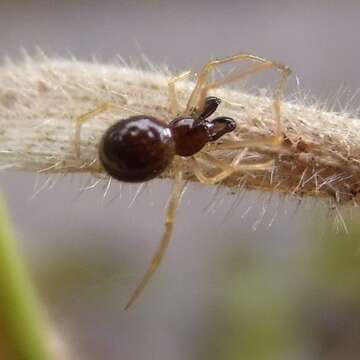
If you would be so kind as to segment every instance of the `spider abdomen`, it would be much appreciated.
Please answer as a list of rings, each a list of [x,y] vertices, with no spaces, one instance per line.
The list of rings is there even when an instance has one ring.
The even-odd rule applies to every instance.
[[[127,119],[121,120],[110,127],[104,134],[100,143],[99,154],[99,160],[107,173],[118,180],[128,182],[143,182],[154,178],[166,169],[172,161],[175,154],[175,145],[170,130],[166,124],[153,117],[144,115],[134,116]]]

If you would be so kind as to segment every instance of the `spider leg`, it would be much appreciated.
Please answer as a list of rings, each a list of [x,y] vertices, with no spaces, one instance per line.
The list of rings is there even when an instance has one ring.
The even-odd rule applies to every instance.
[[[162,239],[159,246],[156,251],[152,259],[149,267],[141,281],[133,293],[124,309],[125,310],[129,308],[138,298],[155,272],[159,266],[162,259],[171,239],[173,231],[175,217],[176,213],[184,187],[183,174],[181,170],[178,170],[176,174],[173,186],[169,203],[167,209],[165,225],[165,228]]]
[[[235,168],[244,156],[246,152],[246,149],[244,149],[243,152],[239,153],[230,164],[220,160],[206,153],[201,153],[193,157],[193,167],[194,173],[200,182],[208,185],[212,185],[217,183],[221,181],[232,174],[235,170]],[[219,167],[223,170],[219,172],[219,173],[211,177],[206,176],[201,169],[199,164],[198,159],[201,159],[212,165]]]
[[[289,67],[280,63],[268,60],[263,58],[248,54],[240,54],[217,60],[211,61],[204,66],[199,75],[197,82],[188,102],[186,109],[186,113],[191,113],[197,108],[199,112],[203,108],[208,91],[229,83],[240,80],[248,76],[265,70],[274,69],[281,71],[281,77],[276,88],[274,96],[273,108],[277,125],[275,135],[273,138],[273,143],[277,144],[281,144],[282,142],[283,125],[281,115],[281,100],[284,89],[286,85],[287,79],[291,72]],[[216,81],[209,82],[209,76],[211,71],[215,68],[223,64],[240,62],[241,61],[252,61],[256,63],[246,69],[236,72]]]
[[[190,69],[170,79],[168,83],[168,88],[170,104],[170,111],[173,118],[177,117],[181,112],[180,112],[177,94],[175,83],[179,81],[184,80],[190,77],[193,73]]]
[[[273,160],[261,163],[253,164],[245,164],[239,165],[239,162],[242,160],[246,153],[247,149],[245,148],[243,152],[239,153],[233,160],[230,164],[218,159],[217,158],[205,153],[199,154],[195,157],[195,155],[192,160],[193,170],[195,175],[200,182],[209,185],[213,185],[225,179],[234,173],[239,172],[262,171],[270,169],[274,164]],[[205,176],[199,164],[198,159],[205,160],[208,164],[213,165],[219,167],[223,170],[217,174],[213,176]]]
[[[76,157],[79,158],[80,156],[80,141],[81,129],[82,125],[92,119],[98,115],[107,111],[127,111],[132,112],[136,114],[138,114],[138,113],[132,110],[122,106],[106,102],[101,104],[93,110],[85,113],[77,117],[75,121],[75,147]]]

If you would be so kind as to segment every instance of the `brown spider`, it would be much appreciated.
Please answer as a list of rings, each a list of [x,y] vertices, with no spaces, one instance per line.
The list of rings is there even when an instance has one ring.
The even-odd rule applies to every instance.
[[[209,91],[234,81],[241,79],[258,72],[270,69],[278,69],[282,74],[275,92],[273,105],[276,122],[275,134],[267,139],[251,142],[228,142],[217,145],[216,149],[237,149],[244,148],[250,145],[266,144],[276,146],[281,145],[283,141],[283,124],[280,112],[281,99],[287,78],[291,72],[287,66],[249,54],[239,54],[233,56],[211,61],[204,66],[198,75],[196,83],[184,111],[179,110],[175,83],[190,77],[193,71],[186,71],[171,79],[168,84],[170,104],[170,111],[174,119],[168,123],[147,115],[139,115],[120,120],[110,127],[104,134],[99,146],[99,160],[104,170],[112,177],[120,181],[131,182],[142,182],[155,178],[170,165],[175,156],[189,157],[194,174],[201,183],[210,184],[216,184],[235,172],[260,171],[268,169],[273,165],[272,161],[255,164],[239,164],[242,158],[241,153],[229,164],[201,150],[208,143],[216,140],[225,134],[233,131],[237,123],[231,118],[222,116],[211,120],[206,119],[214,113],[221,102],[219,98],[212,96],[208,96]],[[151,264],[140,283],[133,293],[125,308],[129,308],[136,300],[158,267],[172,236],[175,214],[184,186],[183,173],[179,168],[176,173],[166,217],[164,233],[160,245],[152,259]],[[123,110],[122,106],[106,103],[93,110],[76,118],[75,144],[77,157],[80,155],[80,129],[83,124],[98,114],[111,110]],[[244,70],[238,71],[215,81],[210,81],[209,76],[213,69],[223,64],[240,62],[241,61],[251,61],[255,63]],[[198,163],[198,158],[218,167],[222,171],[211,177],[204,175]]]

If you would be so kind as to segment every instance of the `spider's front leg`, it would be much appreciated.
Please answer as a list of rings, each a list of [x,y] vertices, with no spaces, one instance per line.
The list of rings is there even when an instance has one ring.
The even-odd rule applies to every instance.
[[[169,98],[170,106],[170,112],[173,118],[179,116],[181,112],[179,106],[177,92],[175,84],[178,82],[189,78],[190,76],[195,75],[191,70],[187,70],[174,77],[169,80],[168,85]]]
[[[271,143],[276,144],[281,144],[283,141],[283,123],[281,115],[281,101],[288,77],[292,73],[289,67],[280,63],[272,61],[256,56],[248,54],[239,54],[236,55],[217,60],[211,61],[205,65],[199,74],[197,82],[188,102],[186,112],[187,113],[191,114],[194,110],[201,111],[205,105],[206,100],[209,91],[218,88],[222,86],[242,79],[253,74],[263,71],[273,69],[280,71],[281,75],[274,94],[273,108],[276,122],[276,127],[274,136],[271,139]],[[255,62],[255,65],[250,66],[247,68],[226,76],[222,79],[213,81],[209,81],[209,75],[214,69],[222,65],[239,62],[248,61]]]

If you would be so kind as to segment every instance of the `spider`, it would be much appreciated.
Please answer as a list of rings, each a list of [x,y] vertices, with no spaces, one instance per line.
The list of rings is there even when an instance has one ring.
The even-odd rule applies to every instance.
[[[168,167],[176,156],[189,161],[195,177],[203,184],[217,184],[235,172],[263,171],[273,167],[273,161],[251,164],[239,164],[243,156],[242,152],[228,163],[202,150],[207,143],[215,141],[236,128],[236,120],[223,116],[208,120],[220,104],[222,99],[214,96],[208,96],[209,91],[259,72],[270,69],[278,70],[281,75],[274,95],[273,108],[276,124],[276,128],[273,135],[265,139],[251,142],[228,141],[217,145],[216,149],[243,149],[249,146],[263,144],[278,146],[283,143],[283,124],[281,116],[281,97],[291,70],[283,64],[249,54],[239,54],[208,62],[199,72],[195,85],[184,110],[180,112],[175,84],[179,81],[187,79],[194,74],[190,69],[170,79],[168,83],[170,110],[173,120],[168,122],[146,115],[138,115],[120,120],[107,129],[99,143],[99,161],[105,172],[117,180],[127,182],[144,182],[156,177]],[[173,187],[167,209],[164,233],[160,243],[143,278],[132,294],[125,307],[125,311],[136,301],[159,266],[172,236],[176,211],[184,188],[183,171],[178,168],[175,172]],[[80,157],[80,131],[83,124],[97,115],[107,111],[125,110],[120,106],[105,102],[94,110],[81,115],[76,119],[75,136],[76,155]],[[210,74],[214,69],[224,64],[241,62],[250,60],[253,64],[246,69],[229,74],[218,80],[210,80]],[[210,177],[202,172],[198,159],[219,168],[219,173]]]

